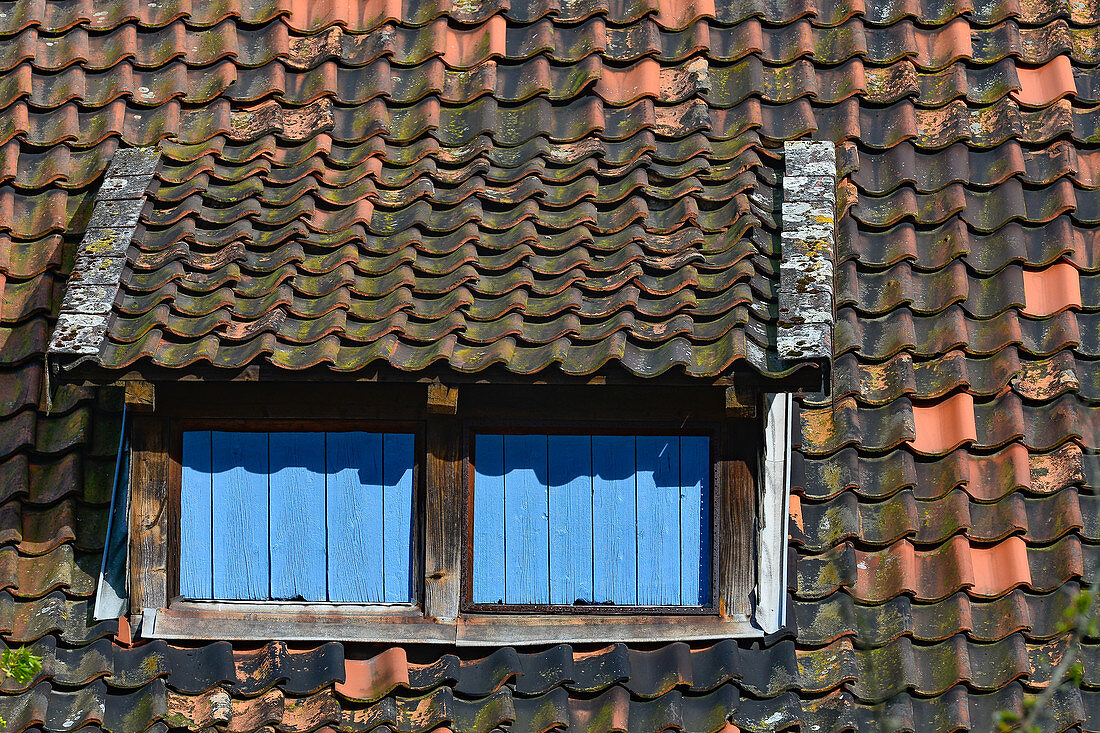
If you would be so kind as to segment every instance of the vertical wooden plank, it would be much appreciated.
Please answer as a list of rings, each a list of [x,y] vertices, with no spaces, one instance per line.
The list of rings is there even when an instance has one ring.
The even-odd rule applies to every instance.
[[[275,432],[269,434],[269,501],[270,585],[272,599],[326,601],[326,560],[325,435],[319,432],[301,433]]]
[[[413,600],[411,569],[413,532],[412,510],[413,495],[414,439],[413,434],[386,434],[384,438],[383,461],[383,495],[384,601],[389,602],[408,602]]]
[[[336,602],[378,602],[384,599],[383,561],[384,545],[383,538],[384,523],[388,523],[383,504],[383,435],[363,432],[332,432],[326,434],[327,510],[328,542],[328,600]]]
[[[425,483],[426,487],[424,557],[424,604],[426,616],[444,621],[452,621],[458,618],[460,591],[461,538],[464,529],[466,516],[462,478],[462,439],[461,424],[456,417],[432,414],[428,418],[426,433]]]
[[[750,594],[756,569],[751,550],[753,541],[752,537],[756,502],[754,481],[751,467],[757,460],[753,450],[758,444],[758,422],[737,421],[736,426],[723,435],[721,460],[718,469],[724,474],[720,484],[722,494],[714,504],[719,512],[718,521],[718,600],[719,612],[725,614],[751,614]],[[744,426],[753,428],[751,434]]]
[[[679,493],[680,489],[679,442],[676,437],[652,436],[638,436],[636,440],[637,562],[637,603],[645,606],[676,605],[680,604],[680,520]]]
[[[593,588],[594,601],[630,605],[637,604],[636,510],[635,499],[635,438],[628,436],[593,436],[592,441],[593,481],[593,553],[594,557]]]
[[[547,435],[505,435],[504,441],[505,505],[505,601],[510,604],[549,603],[549,544],[547,458]]]
[[[213,599],[211,486],[212,480],[211,431],[187,431],[182,434],[182,457],[180,497],[180,595],[186,598]]]
[[[212,466],[213,470],[212,493],[215,510],[213,525],[213,541],[214,597],[220,599],[265,599],[270,597],[268,523],[268,435],[264,433],[216,432],[212,432]]]
[[[593,540],[592,531],[592,449],[591,436],[550,435],[548,439],[549,518],[550,540],[550,603],[570,605],[577,600],[592,601]]]
[[[166,420],[137,414],[133,419],[131,429],[132,459],[130,519],[130,608],[132,613],[141,613],[144,608],[163,608],[168,605],[167,570],[169,482],[168,427]]]
[[[680,600],[681,605],[704,605],[710,602],[711,570],[711,525],[709,479],[710,467],[709,438],[705,436],[681,436],[680,441],[680,534],[681,579]]]
[[[503,603],[505,599],[505,518],[504,435],[479,434],[475,437],[474,460],[472,599],[474,603]]]

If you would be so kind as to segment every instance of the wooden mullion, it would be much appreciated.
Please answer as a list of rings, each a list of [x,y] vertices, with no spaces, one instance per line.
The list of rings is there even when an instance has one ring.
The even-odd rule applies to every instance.
[[[450,621],[457,619],[459,611],[461,548],[461,539],[464,522],[462,467],[461,425],[459,419],[451,415],[429,414],[426,430],[424,538],[424,610],[427,617]]]
[[[144,608],[165,608],[168,600],[168,559],[170,503],[169,485],[170,463],[167,420],[146,415],[134,415],[131,426],[132,461],[130,491],[129,557],[130,567],[130,613],[141,613]]]
[[[730,421],[723,432],[718,460],[714,467],[715,506],[718,553],[716,591],[720,615],[743,615],[751,612],[750,595],[755,575],[755,554],[753,550],[753,533],[757,500],[752,467],[755,463],[759,440],[745,434],[747,430],[759,428],[755,421]]]

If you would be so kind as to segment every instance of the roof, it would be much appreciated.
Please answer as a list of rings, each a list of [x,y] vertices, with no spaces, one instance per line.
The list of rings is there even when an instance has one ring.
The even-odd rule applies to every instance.
[[[742,30],[713,43],[691,39],[702,15],[715,15],[715,24],[742,20],[735,9],[651,13],[640,6],[612,9],[473,4],[466,8],[328,7],[306,21],[273,5],[227,20],[219,14],[177,22],[184,33],[124,60],[129,77],[81,100],[95,115],[140,105],[121,141],[125,145],[157,146],[161,159],[131,241],[118,296],[94,361],[107,368],[197,366],[236,369],[263,362],[288,371],[321,366],[349,373],[380,363],[408,372],[439,364],[458,372],[479,372],[494,364],[521,375],[552,369],[587,376],[610,364],[643,378],[674,370],[693,377],[726,377],[739,368],[780,378],[806,363],[778,352],[780,227],[778,182],[785,133],[764,123],[792,93],[779,79],[767,79],[756,97],[744,71],[753,61]],[[112,24],[103,36],[82,36],[88,64],[114,79],[121,32]],[[29,96],[37,107],[68,102],[63,74]],[[92,212],[89,228],[109,227],[126,216],[99,217]],[[73,276],[88,281],[80,259]]]
[[[1092,3],[1020,0],[992,2],[706,3],[357,4],[306,0],[229,10],[218,2],[88,3],[43,0],[3,6],[0,117],[0,270],[4,280],[0,330],[0,634],[6,644],[29,643],[46,659],[41,676],[21,688],[5,682],[0,707],[12,730],[70,731],[86,723],[113,731],[207,727],[231,731],[546,730],[834,731],[888,727],[919,731],[989,730],[992,713],[1045,686],[1066,645],[1057,623],[1075,589],[1097,580],[1100,551],[1098,209],[1100,13]],[[116,624],[86,620],[104,534],[120,407],[111,391],[61,385],[47,410],[43,354],[99,181],[116,148],[161,144],[163,179],[134,246],[118,355],[154,347],[169,364],[203,353],[275,354],[276,330],[302,326],[302,352],[332,342],[326,326],[370,302],[345,283],[377,274],[442,290],[471,272],[528,272],[531,280],[570,272],[561,260],[468,258],[461,227],[506,231],[506,216],[581,215],[663,201],[670,207],[624,227],[664,227],[693,201],[700,214],[728,194],[759,233],[777,230],[753,210],[750,193],[775,184],[780,142],[806,136],[838,143],[837,321],[832,396],[799,397],[788,627],[763,641],[640,648],[585,646],[528,651],[406,646],[129,643]],[[526,131],[500,121],[511,105],[537,111],[528,124],[553,126],[560,143],[597,127],[652,144],[577,161],[575,181],[586,182],[585,166],[625,166],[642,154],[671,176],[666,187],[597,189],[586,198],[547,172],[569,166],[531,152],[532,181],[560,204],[511,189],[501,161],[440,163],[428,125],[458,143],[490,128],[519,144]],[[421,242],[371,272],[294,244],[296,237],[328,237],[335,254],[344,230],[366,237],[378,212],[404,208]],[[721,118],[728,137],[661,132],[652,81],[705,68],[710,87],[683,92]],[[1084,683],[1059,692],[1047,730],[1100,731],[1100,645],[1087,639]],[[750,323],[770,271],[738,247],[764,245],[750,236],[730,239],[730,319]],[[234,341],[219,303],[243,304],[247,296],[261,315],[269,303],[296,302],[308,310]],[[588,84],[584,115],[545,112],[579,85]],[[689,171],[703,161],[745,168],[722,184]],[[225,247],[182,244],[220,216]],[[629,297],[657,305],[675,302],[673,287],[635,287]],[[444,218],[427,197],[471,190]],[[380,147],[372,163],[348,157],[362,139]],[[450,73],[436,49],[459,54],[469,73]],[[601,262],[591,224],[577,254]],[[346,223],[330,217],[331,203],[355,200]],[[458,343],[442,315],[439,346]],[[447,97],[479,116],[454,116]],[[272,232],[262,243],[233,232]]]

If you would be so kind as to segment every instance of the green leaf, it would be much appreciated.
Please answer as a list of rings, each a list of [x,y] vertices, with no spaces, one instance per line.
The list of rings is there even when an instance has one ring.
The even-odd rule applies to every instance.
[[[0,672],[21,685],[29,682],[42,670],[42,659],[31,652],[26,646],[17,648],[4,650],[0,663]]]

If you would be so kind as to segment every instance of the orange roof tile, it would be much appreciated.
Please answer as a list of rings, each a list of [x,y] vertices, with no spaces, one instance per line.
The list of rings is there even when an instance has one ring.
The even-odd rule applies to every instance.
[[[967,459],[969,464],[969,479],[965,490],[974,498],[983,501],[995,501],[1014,490],[1029,487],[1031,482],[1028,450],[1022,443],[1014,442],[1003,449],[991,455],[969,455]]]
[[[1067,262],[1061,261],[1040,270],[1023,270],[1024,295],[1026,304],[1023,312],[1028,315],[1038,317],[1049,316],[1068,308],[1080,308],[1082,304],[1081,288],[1079,274],[1076,268]]]
[[[1013,92],[1013,97],[1022,104],[1034,107],[1043,107],[1063,97],[1075,95],[1077,90],[1072,66],[1069,55],[1060,55],[1038,68],[1016,67],[1020,85],[1019,91]]]
[[[372,702],[379,699],[399,685],[409,685],[409,672],[405,649],[394,647],[368,659],[345,659],[345,682],[335,684],[335,691],[350,699]]]
[[[801,500],[798,494],[793,493],[790,495],[789,508],[789,513],[790,519],[800,532],[804,530],[804,521],[802,513],[802,509]]]
[[[973,569],[973,593],[989,597],[999,597],[1015,587],[1030,584],[1031,578],[1026,546],[1023,539],[1018,536],[1013,536],[991,547],[983,548],[970,546],[971,561]]]
[[[713,18],[716,14],[714,0],[659,0],[657,13],[655,19],[664,28],[674,30],[686,28],[699,19],[707,17]]]
[[[973,397],[968,393],[960,392],[931,405],[923,406],[913,405],[914,428],[916,437],[910,444],[915,451],[925,454],[944,454],[967,442],[977,442],[977,434]]]
[[[613,105],[625,105],[636,101],[644,97],[658,97],[661,92],[661,68],[655,59],[646,58],[633,65],[623,68],[616,68],[604,65],[596,85],[596,93]]]

